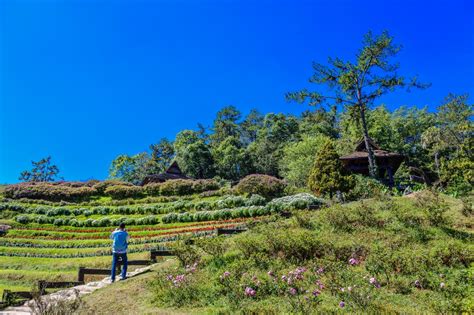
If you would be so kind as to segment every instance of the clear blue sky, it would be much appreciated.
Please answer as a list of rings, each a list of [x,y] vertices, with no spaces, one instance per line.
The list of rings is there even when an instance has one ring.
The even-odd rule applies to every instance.
[[[312,61],[324,62],[328,56],[352,57],[360,45],[363,34],[369,30],[376,32],[387,29],[404,48],[400,54],[401,74],[415,75],[432,84],[431,89],[409,93],[399,92],[380,99],[392,109],[404,105],[436,107],[449,92],[474,94],[474,6],[472,0],[428,1],[215,1],[167,0],[144,1],[40,0],[18,1],[2,0],[0,4],[0,183],[16,182],[20,171],[30,167],[30,162],[51,154],[66,180],[104,179],[111,160],[119,154],[133,154],[146,150],[150,144],[163,137],[173,138],[180,129],[194,128],[198,122],[209,125],[218,109],[226,105],[235,105],[245,113],[253,106],[264,113],[273,112],[299,113],[306,107],[284,101],[285,92],[307,86]]]

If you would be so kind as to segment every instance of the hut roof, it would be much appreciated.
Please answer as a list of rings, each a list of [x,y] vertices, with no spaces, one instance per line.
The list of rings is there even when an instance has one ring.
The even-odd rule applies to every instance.
[[[179,179],[190,179],[190,178],[183,174],[177,162],[175,160],[168,168],[164,173],[151,175],[146,176],[142,182],[142,185],[145,185],[149,183],[155,183],[164,182],[168,180]]]
[[[373,140],[369,138],[369,145],[371,146],[373,151],[376,158],[387,158],[402,159],[404,156],[401,154],[394,152],[387,151],[380,148]],[[364,140],[361,140],[357,145],[354,152],[348,155],[340,157],[341,160],[349,160],[364,159],[368,159],[368,153],[366,149]]]

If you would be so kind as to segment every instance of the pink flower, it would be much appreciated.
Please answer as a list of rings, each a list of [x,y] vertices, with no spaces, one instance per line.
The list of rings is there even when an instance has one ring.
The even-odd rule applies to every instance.
[[[345,292],[345,288],[340,288],[341,293],[342,292]]]
[[[324,269],[325,268],[321,267],[316,271],[319,275],[320,274],[324,273]]]
[[[289,289],[289,293],[292,295],[296,295],[297,291],[296,289],[292,287],[292,288]]]
[[[281,277],[282,281],[286,281],[287,279],[288,278],[284,275]]]
[[[173,276],[171,275],[167,275],[167,278],[166,276],[167,280],[170,280],[170,282],[173,278]]]
[[[267,272],[268,276],[273,277],[274,277],[274,275],[273,271],[269,271]]]
[[[344,308],[345,307],[345,303],[346,302],[342,301],[339,303],[339,307]]]
[[[370,284],[375,284],[377,282],[375,278],[376,277],[371,277],[369,280]]]
[[[245,295],[249,297],[251,297],[255,296],[256,292],[255,290],[250,287],[246,287],[245,291]]]
[[[350,286],[348,288],[349,293],[350,292],[351,292],[353,288]]]
[[[314,294],[312,295],[316,297],[320,295],[321,292],[319,290],[315,290],[311,293]]]
[[[350,258],[349,260],[349,264],[352,266],[360,264],[359,263],[359,261],[358,260],[354,258]]]

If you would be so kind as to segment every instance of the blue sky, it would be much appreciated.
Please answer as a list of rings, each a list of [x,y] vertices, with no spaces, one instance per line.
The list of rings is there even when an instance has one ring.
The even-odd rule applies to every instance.
[[[400,73],[409,76],[417,74],[422,80],[433,83],[431,89],[409,93],[399,92],[386,96],[379,101],[392,109],[402,105],[410,105],[436,107],[449,92],[474,94],[474,6],[471,0],[431,1],[212,1],[171,0],[167,1],[110,1],[74,0],[68,1],[38,0],[20,1],[2,0],[0,4],[0,183],[15,183],[20,172],[30,167],[30,162],[51,154],[67,181],[106,177],[111,160],[119,154],[137,154],[162,137],[172,138],[181,129],[194,128],[198,122],[210,125],[218,109],[226,105],[236,105],[244,114],[254,107],[263,112],[299,113],[307,107],[285,102],[284,93],[306,87],[312,61],[325,62],[328,56],[352,57],[359,47],[363,34],[370,30],[377,32],[387,29],[403,47],[398,59],[401,65]]]

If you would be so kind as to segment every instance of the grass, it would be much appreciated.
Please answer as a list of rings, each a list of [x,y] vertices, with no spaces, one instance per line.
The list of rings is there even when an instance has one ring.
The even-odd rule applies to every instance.
[[[169,260],[156,266],[152,272],[146,273],[130,279],[126,281],[119,282],[113,285],[97,291],[83,297],[84,304],[77,312],[77,314],[114,314],[189,314],[191,310],[178,310],[158,308],[152,303],[153,293],[149,289],[149,283],[153,281],[156,276],[155,273],[157,269],[170,267],[176,264],[176,260]]]
[[[473,216],[461,213],[460,201],[444,196],[434,196],[426,192],[412,198],[402,197],[363,201],[329,207],[316,212],[298,212],[293,218],[285,220],[274,218],[258,224],[248,232],[231,238],[214,239],[215,244],[191,246],[183,245],[182,253],[196,252],[200,262],[195,272],[191,272],[182,266],[173,266],[157,272],[157,276],[150,284],[154,294],[152,298],[158,308],[174,308],[186,310],[206,310],[211,313],[312,313],[316,312],[329,313],[345,310],[350,312],[403,313],[411,314],[424,313],[474,312],[474,248],[472,224]]]

